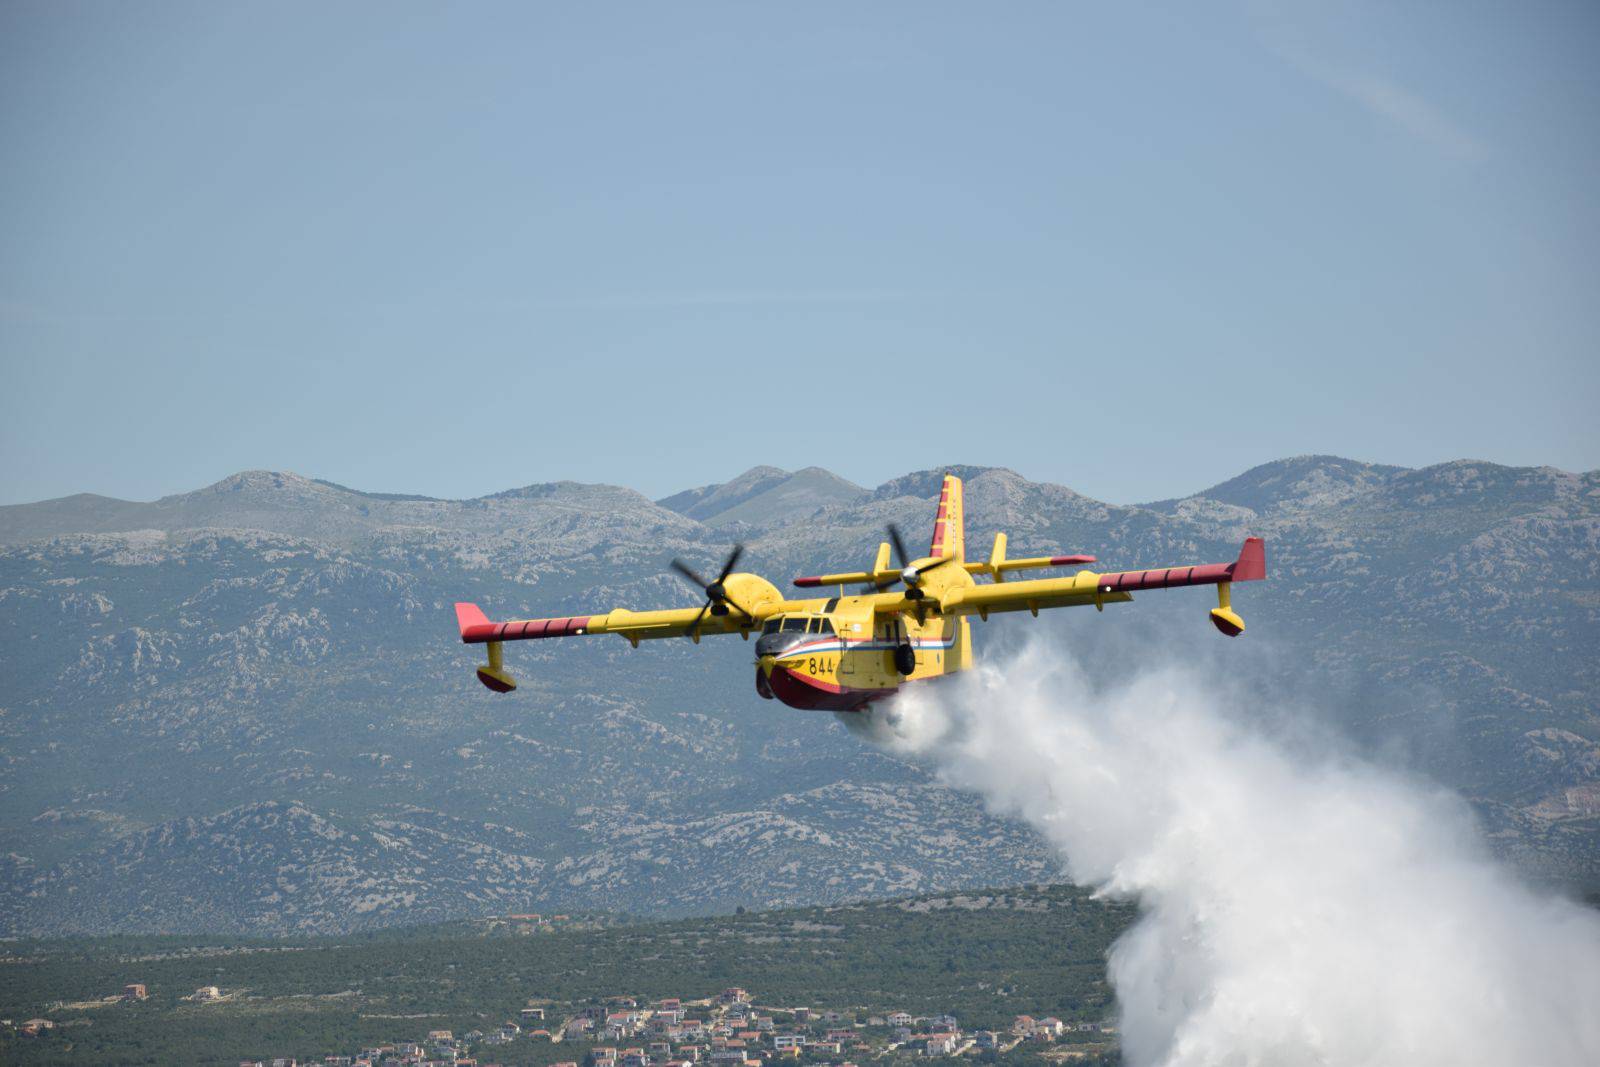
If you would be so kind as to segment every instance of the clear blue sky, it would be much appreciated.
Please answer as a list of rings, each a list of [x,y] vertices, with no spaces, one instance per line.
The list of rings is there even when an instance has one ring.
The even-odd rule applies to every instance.
[[[754,464],[823,465],[864,484],[943,462],[997,463],[1119,503],[1184,494],[1281,455],[1321,451],[1416,466],[1462,456],[1587,470],[1600,466],[1600,9],[1594,3],[1046,4],[2,3],[0,16],[0,502],[92,491],[141,500],[200,486],[245,467],[289,469],[372,490],[464,496],[561,478],[628,484],[653,495],[724,479]]]

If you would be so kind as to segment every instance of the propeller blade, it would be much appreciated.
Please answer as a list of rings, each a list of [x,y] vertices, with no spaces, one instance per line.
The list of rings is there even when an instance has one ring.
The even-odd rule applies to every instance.
[[[703,592],[710,585],[702,577],[681,560],[674,558],[670,564],[671,568]]]
[[[744,552],[744,546],[740,544],[735,544],[720,573],[717,582],[721,584],[731,573]]]
[[[889,522],[887,530],[896,554],[896,560],[902,570],[909,568],[909,560],[901,534],[895,524]]]
[[[718,602],[726,606],[730,606],[749,618],[755,617],[728,593],[724,583],[732,572],[745,551],[743,544],[736,543],[725,561],[717,579],[707,591],[710,596],[715,589],[714,597]]]
[[[903,540],[896,525],[890,522],[886,528],[895,553],[895,560],[902,571],[907,567],[907,557]],[[870,587],[876,591],[881,592],[900,581],[899,575],[872,582]]]
[[[724,608],[730,606],[752,620],[754,615],[730,596],[724,586],[724,581],[731,573],[744,553],[744,545],[736,544],[724,562],[717,578],[710,583],[680,559],[673,559],[670,564],[671,569],[693,584],[708,597],[707,602],[690,626],[691,631],[695,630],[703,620],[707,612],[720,605]]]

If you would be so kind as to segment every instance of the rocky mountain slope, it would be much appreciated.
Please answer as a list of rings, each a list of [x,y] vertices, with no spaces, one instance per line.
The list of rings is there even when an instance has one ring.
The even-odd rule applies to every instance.
[[[658,501],[661,506],[711,526],[720,527],[737,523],[747,526],[764,527],[810,517],[829,504],[842,504],[864,496],[867,490],[820,468],[812,467],[793,473],[770,467],[756,467],[729,482],[685,491]]]
[[[749,648],[737,640],[629,646],[611,639],[524,644],[512,654],[523,689],[499,699],[475,684],[448,605],[467,598],[505,616],[684,603],[686,591],[664,566],[674,554],[709,563],[744,539],[750,568],[776,578],[868,562],[887,520],[917,531],[930,524],[940,471],[915,472],[867,492],[822,472],[757,471],[656,503],[626,489],[558,482],[461,502],[364,493],[287,473],[246,472],[202,490],[145,504],[86,497],[0,508],[0,835],[0,928],[10,933],[215,930],[336,931],[528,909],[591,908],[675,914],[1051,879],[1058,868],[1027,832],[854,738],[832,719],[757,700],[750,685]],[[1240,592],[1249,637],[1223,643],[1204,622],[1205,590],[1140,595],[1138,607],[986,624],[982,646],[993,651],[1045,630],[1108,678],[1155,651],[1213,664],[1277,706],[1291,702],[1370,755],[1464,791],[1505,853],[1535,875],[1593,887],[1600,874],[1600,476],[1460,461],[1418,471],[1309,456],[1266,465],[1185,500],[1117,507],[1001,469],[966,468],[969,539],[976,547],[1004,528],[1015,553],[1093,551],[1106,568],[1231,557],[1246,532],[1267,536],[1273,580]]]

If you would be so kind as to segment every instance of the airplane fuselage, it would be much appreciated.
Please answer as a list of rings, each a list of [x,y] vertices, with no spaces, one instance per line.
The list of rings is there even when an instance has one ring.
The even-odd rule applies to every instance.
[[[832,598],[767,620],[756,643],[756,688],[759,695],[801,709],[851,711],[893,694],[904,684],[939,676],[970,667],[972,662],[970,624],[965,617],[930,615],[920,622],[913,613],[874,615],[871,596]]]

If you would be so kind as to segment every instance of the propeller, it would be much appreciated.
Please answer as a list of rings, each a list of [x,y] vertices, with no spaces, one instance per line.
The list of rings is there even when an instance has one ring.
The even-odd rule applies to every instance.
[[[896,581],[902,581],[908,588],[907,597],[913,600],[921,596],[917,587],[923,575],[952,561],[955,556],[946,556],[918,570],[910,565],[910,559],[900,532],[896,524],[888,523],[887,530],[900,570],[898,576],[874,584],[880,592]]]
[[[707,601],[688,628],[691,632],[696,630],[708,612],[714,615],[726,615],[730,607],[753,619],[753,615],[729,594],[724,584],[745,551],[743,544],[736,544],[726,559],[716,579],[709,582],[680,559],[674,558],[670,564],[672,569],[703,592]]]

